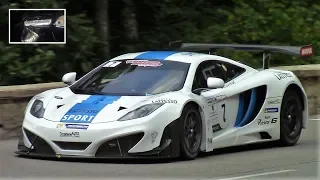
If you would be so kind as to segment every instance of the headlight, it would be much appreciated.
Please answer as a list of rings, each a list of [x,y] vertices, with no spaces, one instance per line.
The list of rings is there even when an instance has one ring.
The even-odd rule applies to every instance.
[[[140,107],[128,113],[119,119],[118,121],[123,121],[135,119],[140,118],[147,116],[162,106],[165,103],[156,103],[152,104],[148,104]]]
[[[42,118],[44,114],[45,110],[43,107],[43,102],[40,100],[35,100],[35,101],[32,106],[30,110],[30,113],[34,116],[38,118]]]

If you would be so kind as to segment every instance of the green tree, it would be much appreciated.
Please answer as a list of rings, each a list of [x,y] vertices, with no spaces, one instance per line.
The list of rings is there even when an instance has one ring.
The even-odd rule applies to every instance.
[[[167,0],[153,1],[143,0],[139,1],[125,0],[118,1],[64,0],[2,0],[0,4],[0,19],[0,33],[6,36],[0,36],[0,85],[35,83],[40,82],[60,81],[61,76],[68,71],[75,71],[82,75],[109,58],[128,52],[165,49],[170,41],[181,40],[188,42],[227,43],[250,44],[283,45],[299,46],[313,44],[315,57],[307,59],[275,54],[272,58],[271,66],[319,63],[320,37],[320,2],[308,0],[300,1],[274,0],[249,1],[241,0],[217,0],[213,1],[201,0],[194,1],[188,0]],[[67,45],[8,45],[8,8],[67,8]],[[262,67],[261,53],[236,52],[228,51],[218,51],[217,55],[222,55],[255,67]]]
[[[67,31],[68,33],[66,45],[11,45],[7,44],[9,38],[4,38],[3,42],[0,42],[0,59],[0,85],[33,83],[55,81],[60,81],[62,75],[69,71],[76,71],[83,74],[89,70],[98,63],[96,54],[94,51],[98,42],[97,34],[91,20],[87,18],[85,13],[67,13]],[[6,11],[10,8],[63,8],[68,5],[66,0],[57,0],[25,1],[17,3],[12,3],[17,1],[11,0],[1,5],[1,14],[7,15]],[[0,23],[8,25],[8,18],[1,18],[2,22]]]

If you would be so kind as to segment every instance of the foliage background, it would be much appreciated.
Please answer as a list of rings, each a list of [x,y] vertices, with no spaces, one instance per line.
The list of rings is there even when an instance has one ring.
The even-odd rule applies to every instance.
[[[131,0],[0,0],[0,85],[13,85],[45,82],[60,81],[63,74],[70,71],[75,71],[82,75],[94,67],[108,59],[127,52],[161,49],[167,48],[169,41],[182,40],[186,42],[231,43],[256,44],[289,45],[313,45],[315,54],[313,58],[304,59],[280,55],[273,56],[272,66],[283,65],[310,64],[320,62],[319,54],[320,46],[320,0],[261,0],[257,1],[247,0],[217,0],[213,1],[203,0],[160,0],[156,1],[146,0],[135,1]],[[10,8],[67,8],[67,45],[8,45],[8,13]],[[261,54],[256,54],[241,52],[220,51],[217,53],[255,67],[261,67]]]

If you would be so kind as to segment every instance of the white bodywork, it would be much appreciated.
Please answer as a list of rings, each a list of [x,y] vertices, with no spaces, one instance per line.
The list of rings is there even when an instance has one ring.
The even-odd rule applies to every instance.
[[[201,151],[211,151],[216,148],[266,141],[276,140],[280,138],[280,111],[282,98],[288,86],[294,84],[300,87],[302,93],[304,106],[304,113],[303,126],[305,129],[308,115],[308,107],[306,95],[299,80],[292,72],[269,69],[259,71],[250,67],[232,60],[219,56],[196,53],[177,52],[165,58],[164,60],[178,61],[182,62],[191,63],[187,77],[183,88],[178,91],[149,96],[124,96],[117,98],[111,103],[103,108],[94,118],[86,130],[69,129],[65,127],[61,121],[68,110],[76,104],[88,99],[91,95],[79,95],[73,94],[68,87],[50,90],[35,96],[29,103],[26,109],[25,117],[23,123],[23,127],[44,139],[53,149],[57,154],[87,156],[93,156],[100,145],[108,140],[118,137],[143,131],[145,135],[134,147],[130,149],[130,153],[149,151],[159,146],[163,131],[166,126],[173,121],[179,118],[183,109],[187,103],[192,102],[197,103],[202,117],[203,125],[203,134],[202,138]],[[228,62],[237,66],[244,68],[246,71],[231,81],[225,84],[224,88],[213,89],[202,93],[198,95],[191,92],[192,85],[197,67],[202,62],[207,60]],[[253,121],[242,127],[234,127],[237,116],[239,103],[239,94],[245,91],[263,85],[267,85],[267,93],[266,98],[260,111]],[[118,119],[127,113],[143,105],[159,99],[167,99],[176,100],[178,103],[167,103],[146,117],[125,121],[118,121]],[[60,149],[53,141],[92,142],[86,150],[82,151]],[[41,99],[44,103],[45,112],[43,118],[39,119],[30,114],[30,109],[35,99]],[[132,53],[119,56],[111,60],[132,59],[145,52],[140,53]],[[79,137],[60,137],[61,132],[71,133],[76,131],[79,132]],[[271,139],[261,139],[258,132],[266,132],[270,134]],[[278,108],[278,112],[265,113],[264,108]],[[287,73],[288,76],[280,80],[276,76],[277,73]],[[273,123],[258,125],[259,121],[271,121],[271,119],[278,120]],[[24,145],[31,148],[31,143],[24,134]],[[222,129],[219,131],[213,132],[212,126],[219,124]],[[117,111],[121,105],[128,108],[121,111]],[[269,100],[275,100],[276,104],[268,104]],[[83,124],[89,117],[79,117],[78,119],[84,118]],[[64,104],[61,108],[57,109],[57,105],[61,105]],[[156,137],[151,135],[156,132]]]

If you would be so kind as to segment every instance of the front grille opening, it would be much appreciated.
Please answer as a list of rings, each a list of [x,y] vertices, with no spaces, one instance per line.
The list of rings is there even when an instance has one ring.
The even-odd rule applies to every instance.
[[[117,157],[128,156],[128,151],[140,141],[144,135],[143,131],[142,133],[139,133],[122,137],[111,140],[108,141],[102,144],[98,149],[96,153],[96,156],[101,157],[101,156]]]
[[[24,128],[25,133],[30,142],[34,144],[33,145],[34,149],[30,151],[32,152],[40,154],[49,155],[55,154],[54,150],[51,147],[45,140],[38,136],[28,130]],[[29,146],[28,148],[30,148]]]
[[[92,143],[90,142],[71,142],[57,141],[53,141],[54,143],[62,149],[65,150],[78,150],[83,151]]]

